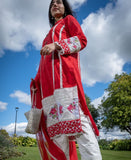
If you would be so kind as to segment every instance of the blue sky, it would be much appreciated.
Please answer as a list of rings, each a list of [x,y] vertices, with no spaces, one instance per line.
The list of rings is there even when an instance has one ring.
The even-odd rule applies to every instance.
[[[30,109],[30,81],[31,77],[35,77],[39,63],[40,57],[39,53],[43,39],[49,30],[48,20],[47,16],[49,1],[38,0],[37,2],[34,0],[23,1],[7,0],[1,1],[0,12],[1,25],[0,34],[0,84],[1,91],[0,92],[0,128],[5,128],[11,135],[14,131],[15,111],[15,107],[19,107],[17,125],[17,133],[20,135],[25,135],[24,130],[27,122],[24,113]],[[107,96],[105,90],[116,74],[121,74],[123,71],[127,73],[131,73],[131,53],[130,55],[131,47],[130,43],[131,41],[131,21],[130,23],[131,15],[131,10],[130,12],[131,2],[128,0],[70,0],[70,2],[77,15],[77,19],[81,25],[88,41],[87,47],[80,53],[81,57],[81,67],[82,81],[85,93],[89,96],[96,108],[104,95]],[[109,134],[109,137],[118,137],[119,131]],[[104,136],[102,132],[100,136]]]

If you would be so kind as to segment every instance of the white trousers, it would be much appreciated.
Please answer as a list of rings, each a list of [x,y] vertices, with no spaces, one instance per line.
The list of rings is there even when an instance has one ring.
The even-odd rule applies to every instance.
[[[79,147],[79,151],[81,155],[81,160],[102,160],[102,158],[98,143],[95,135],[92,129],[90,122],[90,120],[86,117],[85,116],[82,112],[81,110],[80,112],[81,118],[82,128],[84,132],[83,134],[82,134],[78,137],[76,137],[76,140]],[[67,160],[69,160],[69,141],[68,136],[64,135],[61,135],[61,136],[54,139],[54,141],[58,146],[59,147],[62,149],[65,154],[67,158]]]

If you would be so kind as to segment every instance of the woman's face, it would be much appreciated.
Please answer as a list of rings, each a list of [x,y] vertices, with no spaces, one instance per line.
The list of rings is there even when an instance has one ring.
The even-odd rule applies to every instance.
[[[65,12],[65,8],[62,0],[53,0],[51,4],[51,13],[54,18],[57,19],[63,18],[63,16]]]

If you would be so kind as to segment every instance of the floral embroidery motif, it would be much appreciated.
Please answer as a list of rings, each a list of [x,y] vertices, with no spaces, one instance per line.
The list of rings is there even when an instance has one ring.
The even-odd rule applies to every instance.
[[[52,107],[50,112],[49,115],[51,117],[54,119],[58,119],[58,115],[57,106],[55,103],[54,107]]]
[[[74,136],[78,135],[78,134],[83,132],[80,118],[79,109],[79,99],[77,98],[73,98],[72,102],[63,105],[59,104],[54,104],[56,105],[52,106],[48,115],[49,116],[47,121],[47,130],[50,137],[50,138],[54,139],[53,138],[62,134],[65,134],[69,136]]]
[[[49,112],[49,116],[53,118],[53,119],[57,119],[58,121],[59,117],[59,113],[61,115],[63,112],[63,106],[55,104],[51,109],[50,114]]]
[[[64,54],[75,53],[79,51],[80,51],[81,47],[80,41],[79,40],[77,36],[75,36],[73,37],[59,41],[60,42],[54,42],[62,48],[63,49],[58,52],[62,55]]]
[[[55,104],[51,109],[51,110],[49,114],[49,116],[53,118],[54,119],[60,120],[59,119],[59,118],[63,113],[64,106],[63,108],[63,106],[59,104]],[[67,105],[67,109],[72,113],[74,113],[72,112],[78,108],[78,104],[76,100],[74,100],[68,107]]]
[[[72,114],[74,112],[72,111],[76,109],[76,102],[74,102],[70,104],[67,108]]]
[[[63,112],[63,106],[60,105],[59,108],[59,113],[62,114]]]
[[[79,42],[79,41],[77,37],[75,36],[76,37],[69,38],[67,39],[67,43],[69,47],[70,48],[74,51],[72,52],[77,52],[77,48],[79,48],[79,44],[78,46]]]

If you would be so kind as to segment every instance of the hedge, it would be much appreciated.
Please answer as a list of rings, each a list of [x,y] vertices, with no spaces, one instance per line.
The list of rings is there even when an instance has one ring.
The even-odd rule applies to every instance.
[[[131,139],[119,140],[116,139],[111,141],[108,141],[104,139],[100,139],[102,140],[99,140],[99,144],[101,149],[105,150],[109,150],[124,151],[131,151]]]

